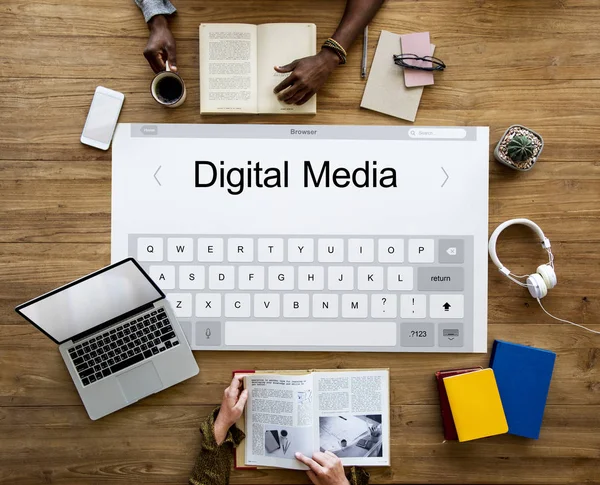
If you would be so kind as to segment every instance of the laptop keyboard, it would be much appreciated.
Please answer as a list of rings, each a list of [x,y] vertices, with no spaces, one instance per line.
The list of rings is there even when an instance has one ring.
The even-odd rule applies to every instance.
[[[382,236],[378,237],[327,235],[311,236],[279,236],[129,235],[129,254],[137,259],[166,295],[193,349],[259,348],[287,350],[326,347],[334,350],[339,347],[360,349],[388,347],[391,351],[468,351],[472,341],[473,287],[473,239],[469,236]]]
[[[180,344],[164,309],[160,308],[140,315],[130,321],[111,328],[76,345],[68,350],[69,355],[75,367],[84,386],[89,385]]]

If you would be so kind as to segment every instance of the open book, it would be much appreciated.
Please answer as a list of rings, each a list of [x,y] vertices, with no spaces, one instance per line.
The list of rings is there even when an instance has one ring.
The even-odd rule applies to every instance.
[[[325,370],[301,372],[266,371],[243,375],[244,386],[249,392],[245,413],[237,426],[246,432],[246,440],[236,449],[236,464],[237,468],[250,467],[274,467],[306,470],[307,466],[296,460],[294,454],[299,451],[310,458],[314,452],[328,450],[340,457],[344,465],[390,466],[389,385],[389,370]]]
[[[283,66],[297,59],[316,54],[316,24],[298,23],[256,24],[200,24],[200,106],[201,114],[281,113],[297,114],[316,113],[316,95],[302,106],[289,105],[279,101],[273,90],[289,73],[282,74],[275,71],[273,66]]]

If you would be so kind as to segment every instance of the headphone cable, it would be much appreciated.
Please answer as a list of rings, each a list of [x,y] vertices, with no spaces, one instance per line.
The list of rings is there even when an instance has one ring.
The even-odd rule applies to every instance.
[[[544,307],[541,302],[539,298],[538,297],[537,301],[542,309],[547,315],[556,320],[562,322],[570,324],[578,327],[593,333],[595,334],[599,334],[600,336],[600,331],[593,330],[582,325],[566,320],[557,317],[549,313]]]

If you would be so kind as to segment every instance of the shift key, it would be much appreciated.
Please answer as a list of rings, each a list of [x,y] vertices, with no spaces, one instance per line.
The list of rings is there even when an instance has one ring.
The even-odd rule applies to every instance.
[[[460,267],[422,267],[418,269],[418,291],[464,291],[464,268]]]

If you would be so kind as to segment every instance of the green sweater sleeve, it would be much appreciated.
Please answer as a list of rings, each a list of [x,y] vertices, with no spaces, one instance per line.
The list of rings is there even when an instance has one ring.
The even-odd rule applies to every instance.
[[[238,446],[246,435],[234,425],[230,428],[224,441],[221,445],[217,445],[214,433],[214,423],[219,411],[220,407],[216,407],[199,427],[202,439],[201,446],[192,474],[189,480],[189,485],[225,485],[229,483],[230,474],[233,463],[233,449]],[[345,473],[350,485],[367,485],[369,480],[369,474],[361,468],[352,467]]]
[[[350,484],[351,485],[367,485],[369,481],[370,476],[368,472],[361,468],[353,466],[347,471],[346,476]]]
[[[200,426],[200,431],[202,438],[201,447],[191,476],[189,479],[189,484],[194,485],[227,485],[229,482],[230,473],[233,463],[233,449],[238,446],[245,437],[244,433],[234,425],[230,428],[224,441],[221,445],[217,445],[214,433],[214,423],[219,411],[220,407],[216,407]]]

